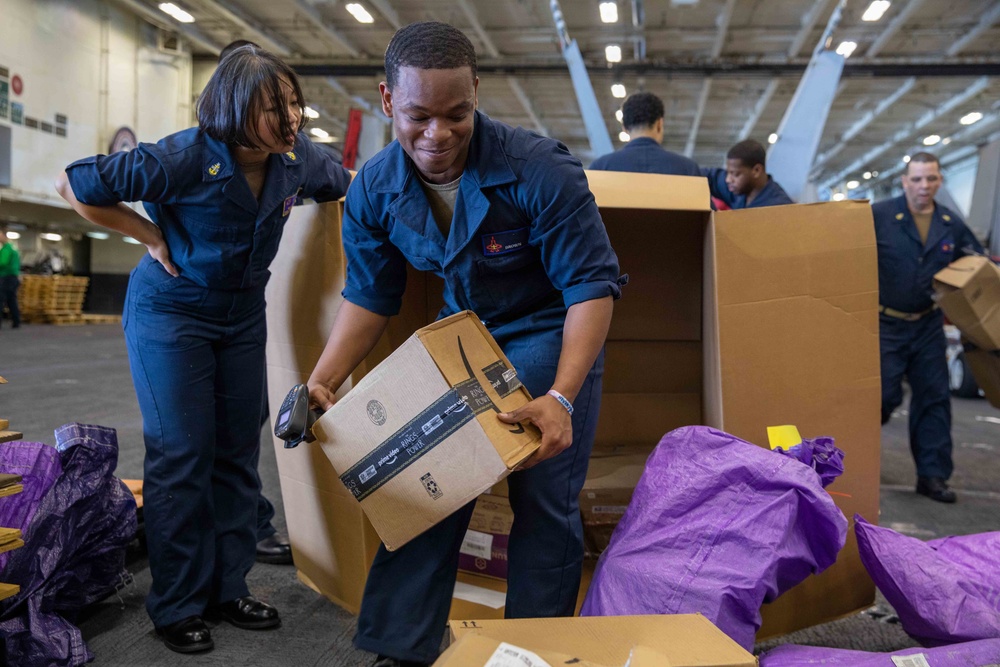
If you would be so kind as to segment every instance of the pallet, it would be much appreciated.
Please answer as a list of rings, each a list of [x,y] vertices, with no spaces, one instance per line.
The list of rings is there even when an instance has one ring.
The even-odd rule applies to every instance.
[[[0,601],[13,596],[20,592],[20,587],[14,584],[0,583]]]
[[[96,314],[90,314],[86,313],[82,315],[84,323],[89,324],[116,324],[120,325],[122,321],[122,315]]]
[[[0,498],[15,495],[23,491],[23,484],[16,484],[0,488]]]
[[[0,431],[7,430],[9,429],[9,420],[7,419],[0,419]]]
[[[24,436],[23,437],[23,433],[14,431],[4,430],[6,431],[0,431],[0,443],[22,440]]]

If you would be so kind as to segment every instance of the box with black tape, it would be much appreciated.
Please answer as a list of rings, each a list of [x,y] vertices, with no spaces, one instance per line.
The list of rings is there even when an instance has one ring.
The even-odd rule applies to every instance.
[[[506,357],[477,316],[467,310],[420,329],[351,389],[315,425],[313,431],[345,487],[352,493],[388,550],[397,549],[489,489],[534,452],[541,442],[541,434],[532,424],[510,425],[501,422],[496,414],[515,410],[532,399]]]

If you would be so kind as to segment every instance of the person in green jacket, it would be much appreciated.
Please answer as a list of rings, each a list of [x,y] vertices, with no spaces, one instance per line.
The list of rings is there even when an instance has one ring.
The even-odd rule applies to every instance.
[[[5,227],[0,227],[0,316],[5,305],[9,310],[13,328],[20,328],[20,312],[18,307],[17,294],[20,283],[20,254],[10,241]]]

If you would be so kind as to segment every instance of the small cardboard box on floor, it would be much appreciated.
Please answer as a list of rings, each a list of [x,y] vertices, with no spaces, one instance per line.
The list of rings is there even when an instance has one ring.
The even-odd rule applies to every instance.
[[[766,446],[766,426],[794,423],[805,437],[831,435],[845,452],[846,473],[829,488],[844,514],[878,518],[880,419],[876,247],[870,206],[854,201],[712,213],[705,179],[611,172],[587,172],[621,267],[632,278],[616,308],[607,346],[601,414],[594,455],[628,445],[650,452],[665,432],[684,425],[706,424]],[[268,292],[268,362],[270,403],[275,410],[292,384],[305,381],[321,351],[341,298],[344,264],[339,242],[339,205],[296,207],[285,229]],[[358,611],[366,571],[379,543],[376,535],[320,448],[304,445],[286,451],[278,441],[278,461],[286,514],[299,577],[352,612]],[[875,589],[861,563],[852,532],[837,564],[764,607],[761,637],[781,634],[851,613],[872,604]],[[390,330],[353,382],[432,318],[440,299],[436,279],[411,271],[402,314],[390,321]],[[461,573],[452,618],[495,618],[501,615],[503,582]]]

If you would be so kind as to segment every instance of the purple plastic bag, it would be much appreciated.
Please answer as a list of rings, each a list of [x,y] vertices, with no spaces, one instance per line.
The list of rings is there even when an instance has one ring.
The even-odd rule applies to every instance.
[[[813,468],[820,477],[822,485],[825,488],[839,477],[844,471],[843,461],[844,455],[843,451],[836,447],[833,438],[823,436],[794,445],[786,452],[778,446],[774,451],[788,455]]]
[[[867,522],[861,516],[855,515],[855,529],[862,562],[879,589],[896,611],[904,630],[922,644],[931,646],[991,638],[1000,638],[1000,532],[993,532],[943,538],[925,542]]]
[[[792,645],[780,646],[759,656],[759,667],[925,667],[979,667],[1000,664],[1000,639],[988,639],[930,649],[912,648],[886,653],[872,653],[861,651]]]
[[[695,426],[678,429],[664,436],[650,457],[629,506],[599,561],[580,615],[588,616],[701,613],[747,650],[751,650],[761,622],[759,607],[818,571],[830,567],[846,540],[847,521],[822,486],[818,473],[792,457],[767,450],[708,427]]]
[[[125,547],[135,535],[137,524],[135,500],[125,485],[113,476],[118,456],[116,432],[109,428],[69,423],[55,431],[63,472],[43,498],[24,536],[25,546],[13,552],[4,575],[5,581],[22,586],[19,594],[0,603],[0,636],[3,640],[0,664],[15,664],[21,667],[67,667],[81,665],[93,659],[78,628],[69,621],[83,606],[104,598],[128,575],[124,565]]]
[[[43,497],[61,473],[61,466],[57,450],[49,445],[36,442],[16,441],[0,444],[0,473],[18,474],[22,476],[23,491],[16,495],[5,497],[0,501],[0,526],[20,529],[23,533],[34,516]],[[0,573],[2,573],[13,552],[0,553]]]

